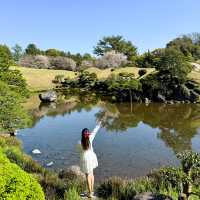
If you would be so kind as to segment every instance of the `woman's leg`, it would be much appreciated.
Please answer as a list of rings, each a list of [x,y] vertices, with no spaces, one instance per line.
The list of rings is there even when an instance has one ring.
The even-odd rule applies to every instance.
[[[93,193],[94,191],[94,175],[92,171],[91,178],[91,187]]]
[[[87,185],[89,193],[91,194],[92,192],[91,177],[91,175],[90,174],[86,174]]]

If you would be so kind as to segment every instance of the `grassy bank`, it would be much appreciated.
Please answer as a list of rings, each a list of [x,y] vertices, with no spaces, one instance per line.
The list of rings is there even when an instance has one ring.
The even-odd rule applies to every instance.
[[[29,156],[23,153],[21,144],[19,140],[13,137],[0,136],[0,146],[1,152],[11,164],[12,163],[35,179],[41,186],[44,192],[45,196],[47,200],[80,200],[79,194],[86,190],[85,182],[83,178],[71,172],[64,171],[64,173],[57,174],[44,168],[36,162]],[[117,177],[113,177],[106,180],[102,182],[96,187],[96,191],[98,195],[101,199],[114,200],[132,200],[136,195],[147,192],[151,192],[154,196],[158,197],[169,196],[173,197],[173,199],[177,199],[178,195],[177,183],[175,181],[173,185],[169,184],[164,180],[162,180],[161,176],[157,170],[148,176],[132,180],[130,179],[124,179]],[[199,186],[193,186],[193,192],[197,192],[200,190]],[[196,196],[191,196],[190,200],[197,200],[200,198]],[[0,178],[0,184],[2,184],[2,180]],[[12,193],[12,191],[8,191],[8,193]]]
[[[68,200],[72,199],[75,200],[79,200],[79,198],[75,199],[73,198],[74,194],[78,195],[80,192],[85,190],[85,185],[83,181],[80,177],[76,176],[72,173],[68,173],[60,178],[59,174],[55,173],[44,168],[30,157],[23,152],[21,142],[14,137],[2,136],[1,134],[0,139],[0,157],[2,156],[12,164],[18,167],[18,169],[27,174],[41,185],[45,195],[45,199],[50,200]],[[9,176],[8,180],[3,178],[2,180],[0,177],[0,186],[7,184],[6,187],[10,187],[15,188],[20,187],[20,183],[16,182],[9,181]],[[0,200],[3,191],[9,196],[13,195],[12,199],[16,199],[17,194],[15,194],[15,189],[11,190],[4,190],[4,188],[0,188]],[[0,166],[1,164],[0,172],[1,174],[2,166],[6,166],[6,162],[2,163],[0,158]],[[19,178],[23,180],[25,178],[19,174],[20,176]],[[20,197],[22,197],[22,193],[19,193]],[[5,200],[10,198],[5,197]],[[33,198],[29,199],[37,200]],[[24,199],[23,197],[19,199]]]

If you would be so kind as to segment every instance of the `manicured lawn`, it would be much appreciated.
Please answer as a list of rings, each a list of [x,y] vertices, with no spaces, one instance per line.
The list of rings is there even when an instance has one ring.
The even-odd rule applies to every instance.
[[[111,68],[106,69],[102,70],[97,68],[91,68],[87,69],[87,71],[96,73],[99,79],[106,78],[112,73],[117,74],[122,72],[126,72],[135,74],[135,77],[138,78],[139,74],[138,76],[138,71],[142,68],[132,67],[123,67],[125,68],[121,68],[115,69],[113,72]],[[153,68],[146,68],[147,72],[147,74],[146,75],[153,72],[154,71],[156,70]]]
[[[12,67],[13,69],[17,69],[21,71],[27,82],[30,90],[33,91],[39,91],[51,89],[56,85],[51,81],[53,81],[56,75],[64,75],[64,76],[69,78],[73,78],[76,76],[75,73],[75,72],[65,70],[61,70],[41,69],[37,69],[21,67]],[[114,73],[115,74],[123,72],[134,73],[136,78],[138,77],[138,72],[140,68],[132,67],[124,67],[126,68],[122,68],[116,69],[112,72],[111,69],[107,69],[101,70],[97,68],[93,68],[87,69],[87,71],[96,73],[99,79],[106,78],[112,73]],[[147,68],[147,74],[153,72],[154,70],[153,68],[149,68],[148,70]]]
[[[30,90],[33,91],[39,91],[51,89],[56,85],[51,81],[53,81],[56,75],[63,75],[67,78],[75,78],[75,72],[65,70],[61,70],[41,69],[37,69],[21,67],[13,67],[11,68],[20,70],[27,81]],[[132,67],[128,67],[116,69],[113,72],[110,68],[102,70],[94,67],[86,70],[92,73],[96,73],[99,79],[103,79],[108,77],[111,73],[117,74],[123,72],[134,73],[136,78],[138,78],[138,71],[142,68]],[[200,83],[200,72],[193,71],[189,74],[189,78],[190,78]],[[156,70],[153,68],[146,68],[147,72],[145,76],[150,73],[154,72]]]
[[[12,67],[12,68],[20,70],[27,82],[30,90],[33,91],[38,91],[51,89],[56,85],[51,81],[53,81],[56,75],[63,75],[66,77],[73,78],[75,77],[75,73],[71,71],[61,70],[40,69],[27,68],[23,67]]]

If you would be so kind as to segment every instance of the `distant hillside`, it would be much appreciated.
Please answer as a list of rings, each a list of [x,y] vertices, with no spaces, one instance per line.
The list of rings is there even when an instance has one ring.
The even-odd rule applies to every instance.
[[[56,75],[64,75],[64,76],[69,78],[73,78],[76,76],[75,72],[65,70],[61,70],[41,69],[37,69],[21,67],[13,67],[13,69],[19,69],[27,81],[30,90],[33,91],[39,91],[51,89],[55,86],[52,81],[53,81]],[[112,68],[104,69],[103,70],[93,67],[86,70],[92,73],[96,73],[99,79],[107,78],[110,74],[117,74],[123,72],[134,73],[136,78],[139,76],[138,71],[142,68],[132,67],[128,67],[116,69],[113,72]],[[196,69],[194,69],[189,75],[190,78],[200,83],[200,72]],[[146,75],[151,73],[155,71],[155,69],[153,68],[146,68],[147,72],[147,74]],[[196,63],[196,65],[200,65]]]

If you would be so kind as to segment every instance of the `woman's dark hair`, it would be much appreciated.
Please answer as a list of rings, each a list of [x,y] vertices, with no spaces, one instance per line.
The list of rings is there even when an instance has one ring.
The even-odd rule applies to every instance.
[[[89,130],[90,129],[84,128],[82,131],[82,136],[81,143],[84,150],[88,150],[90,146],[90,144],[89,135],[88,136],[87,133],[89,134]]]

